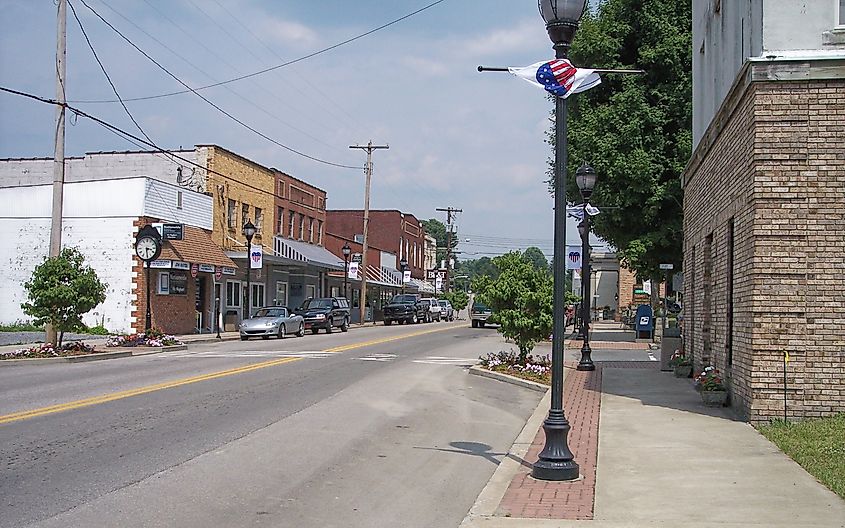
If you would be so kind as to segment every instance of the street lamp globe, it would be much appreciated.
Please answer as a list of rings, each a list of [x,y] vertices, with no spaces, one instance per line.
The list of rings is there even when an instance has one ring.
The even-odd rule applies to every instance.
[[[246,237],[247,241],[251,241],[258,229],[253,225],[251,221],[248,220],[244,225],[242,229],[242,234]]]
[[[597,174],[595,170],[585,162],[576,170],[576,182],[579,188],[581,195],[585,201],[589,199],[592,193],[597,180]]]
[[[351,253],[351,249],[350,246],[347,245],[349,244],[345,244],[342,248],[342,255],[343,253],[344,257],[348,257]]]
[[[408,264],[407,260],[404,258],[400,260],[399,265],[400,263],[400,268],[404,271],[406,268]]]
[[[546,28],[550,39],[554,44],[554,48],[557,53],[557,58],[565,58],[573,39],[586,5],[586,0],[538,0],[538,7],[541,15],[546,24]]]

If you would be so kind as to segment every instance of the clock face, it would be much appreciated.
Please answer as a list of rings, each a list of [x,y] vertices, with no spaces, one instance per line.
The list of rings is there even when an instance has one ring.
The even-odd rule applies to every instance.
[[[148,261],[153,259],[158,249],[158,246],[155,240],[151,237],[143,237],[138,240],[136,244],[136,254],[143,260]]]

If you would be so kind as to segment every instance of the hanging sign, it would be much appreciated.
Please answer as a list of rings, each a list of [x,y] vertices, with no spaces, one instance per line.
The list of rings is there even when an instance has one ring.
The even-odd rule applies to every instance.
[[[192,277],[196,278],[198,274],[199,270],[199,265],[195,263],[193,264],[192,264],[190,269],[191,275]]]
[[[223,266],[225,267],[222,267],[222,273],[225,275],[236,275],[236,270],[235,268],[227,267]]]
[[[155,269],[171,269],[171,260],[155,260],[150,262],[150,268]]]
[[[362,254],[360,253],[354,253],[351,257],[351,262],[357,263],[361,263],[362,261]]]
[[[164,223],[161,228],[162,238],[166,240],[183,240],[184,226],[183,224],[174,224]]]
[[[409,283],[411,280],[411,271],[409,270],[407,270],[403,272],[403,282],[405,283]]]
[[[582,266],[582,248],[578,246],[568,246],[566,252],[566,270],[580,270]]]
[[[219,282],[222,277],[223,273],[223,271],[222,267],[218,266],[217,266],[215,270],[215,280]]]
[[[179,272],[172,272],[170,278],[170,285],[169,293],[172,295],[187,295],[187,275],[183,273]]]
[[[191,265],[189,263],[180,261],[173,261],[172,263],[172,267],[173,269],[182,270],[189,270],[191,269]]]
[[[215,271],[215,266],[208,264],[199,264],[199,272],[210,273],[214,273]]]
[[[249,257],[249,269],[261,269],[263,266],[263,249],[261,245],[252,245]]]
[[[359,266],[358,262],[349,262],[348,273],[348,278],[356,280],[359,279]]]

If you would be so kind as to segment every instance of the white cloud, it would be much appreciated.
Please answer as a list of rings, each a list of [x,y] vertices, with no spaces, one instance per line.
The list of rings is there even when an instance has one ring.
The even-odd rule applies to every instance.
[[[474,36],[463,43],[458,49],[462,50],[464,54],[471,56],[493,56],[535,49],[538,41],[545,35],[541,25],[538,32],[538,22],[526,19],[513,26],[494,30],[481,35]]]
[[[300,47],[314,46],[319,40],[317,32],[305,25],[297,22],[275,18],[265,18],[261,24],[262,29],[261,33],[265,36],[277,42],[288,44],[294,44]]]

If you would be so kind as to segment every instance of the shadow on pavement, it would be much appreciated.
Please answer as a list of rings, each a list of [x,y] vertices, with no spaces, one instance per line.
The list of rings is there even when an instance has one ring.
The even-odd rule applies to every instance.
[[[499,466],[500,460],[495,457],[506,456],[526,467],[532,468],[532,465],[521,458],[509,453],[499,453],[491,451],[492,447],[486,444],[476,442],[454,441],[449,444],[453,449],[440,448],[434,447],[425,447],[415,446],[414,449],[433,450],[442,452],[481,457]]]

